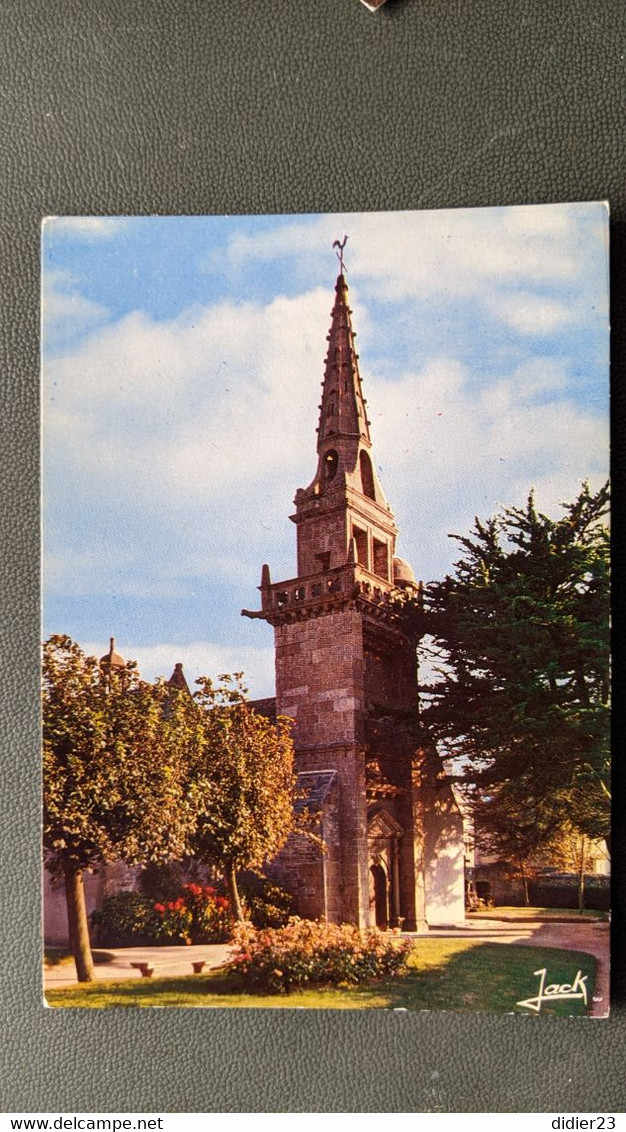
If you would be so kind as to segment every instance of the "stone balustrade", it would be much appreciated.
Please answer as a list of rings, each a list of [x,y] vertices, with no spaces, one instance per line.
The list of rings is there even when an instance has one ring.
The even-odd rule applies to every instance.
[[[360,594],[376,602],[392,602],[398,595],[387,581],[371,573],[359,564],[348,564],[344,566],[312,575],[306,578],[295,578],[262,587],[262,607],[264,612],[284,611],[288,609],[295,609],[311,603],[321,602],[340,597],[346,598]]]

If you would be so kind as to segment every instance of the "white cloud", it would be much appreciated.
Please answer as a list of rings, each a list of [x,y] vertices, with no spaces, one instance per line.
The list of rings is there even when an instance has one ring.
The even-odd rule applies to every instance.
[[[521,505],[534,484],[539,505],[549,513],[557,513],[560,501],[574,498],[587,476],[597,486],[608,473],[608,424],[567,397],[565,372],[551,359],[526,364],[494,384],[478,381],[457,360],[444,358],[432,361],[420,374],[406,374],[390,396],[388,388],[372,380],[369,404],[381,406],[372,412],[376,455],[382,467],[381,478],[401,530],[400,554],[409,558],[418,574],[427,579],[441,574],[454,551],[446,537],[450,532],[467,533],[475,515],[486,518],[500,506]]]
[[[313,451],[316,399],[323,370],[324,335],[328,316],[328,295],[317,291],[296,299],[278,298],[267,307],[225,304],[194,312],[168,323],[156,323],[138,312],[94,335],[72,355],[50,360],[45,367],[44,428],[47,448],[61,464],[73,466],[99,492],[104,481],[114,482],[123,494],[159,504],[168,501],[187,507],[194,501],[220,498],[276,471],[276,453],[287,477],[301,463],[303,444]]]
[[[519,400],[535,399],[542,396],[546,397],[558,393],[567,394],[568,384],[568,374],[563,362],[538,354],[517,366],[511,379],[515,389],[515,396]]]
[[[330,254],[333,240],[347,232],[346,262],[349,273],[367,281],[379,296],[389,300],[437,294],[456,295],[482,294],[487,285],[528,281],[533,283],[570,281],[581,273],[581,251],[572,247],[575,206],[556,205],[540,207],[528,206],[505,209],[462,209],[445,211],[338,214],[298,220],[282,228],[250,234],[235,233],[224,256],[234,270],[255,259],[265,262],[288,258],[296,264],[296,272]],[[215,266],[213,256],[206,266]]]
[[[48,361],[44,368],[44,500],[46,504],[46,539],[54,560],[48,576],[51,588],[92,594],[96,584],[129,596],[145,587],[145,595],[173,597],[185,590],[185,578],[212,574],[229,583],[257,584],[261,562],[271,555],[276,568],[293,572],[294,551],[288,519],[295,489],[311,480],[315,467],[315,428],[329,308],[328,293],[316,291],[295,300],[277,299],[267,307],[223,304],[161,324],[137,313],[92,335],[73,354]],[[90,544],[83,556],[78,529],[68,547],[67,527],[82,512],[90,517]]]
[[[601,295],[589,264],[597,261],[597,241],[606,242],[608,229],[600,223],[600,206],[557,205],[417,212],[339,214],[294,219],[288,224],[254,233],[235,232],[225,251],[220,249],[220,262],[235,277],[253,269],[254,263],[285,262],[288,273],[306,285],[330,261],[333,240],[347,232],[349,238],[346,253],[348,280],[358,278],[361,298],[377,303],[381,314],[386,306],[408,302],[427,303],[432,311],[437,300],[460,303],[473,299],[492,317],[500,319],[505,326],[525,336],[545,336],[596,315],[606,315],[607,295]],[[589,230],[590,207],[598,211],[593,237]],[[367,341],[367,327],[359,325],[361,341]],[[214,269],[218,260],[212,255],[206,265]],[[389,308],[390,318],[399,313]]]
[[[45,274],[42,292],[42,334],[48,349],[61,342],[74,339],[88,331],[92,330],[110,317],[110,313],[107,308],[85,297],[78,288],[77,281],[69,272],[55,271]]]
[[[311,256],[330,251],[332,243],[339,233],[329,238],[336,220],[327,216],[307,220],[294,217],[289,224],[267,232],[249,233],[238,231],[231,237],[225,250],[221,247],[207,255],[202,266],[205,270],[212,271],[226,267],[232,271],[241,270],[251,260],[267,262],[288,257],[294,267],[306,266]]]
[[[130,218],[123,217],[73,216],[52,216],[44,218],[43,223],[44,228],[53,229],[55,235],[66,235],[72,238],[91,240],[110,239],[117,235],[131,222]]]
[[[152,598],[175,599],[186,595],[187,591],[183,583],[183,574],[189,571],[190,562],[185,560],[185,570],[177,569],[176,560],[156,561],[150,558],[146,561],[145,542],[136,536],[110,538],[103,534],[85,550],[60,544],[47,529],[47,538],[55,543],[55,551],[47,550],[43,557],[43,568],[48,594],[64,594],[70,584],[73,595],[83,597],[93,596],[94,592],[114,594],[118,597],[140,597],[145,600]]]
[[[274,577],[294,574],[295,534],[287,519],[295,489],[308,483],[315,469],[315,425],[329,304],[327,293],[316,291],[296,299],[277,298],[268,307],[223,305],[159,324],[137,314],[94,335],[76,354],[47,366],[52,397],[45,409],[45,437],[52,467],[46,480],[54,510],[63,506],[57,493],[72,486],[64,506],[97,514],[101,504],[114,500],[121,516],[130,515],[112,532],[104,521],[98,545],[77,553],[55,538],[49,580],[55,590],[70,585],[75,592],[93,593],[94,567],[102,585],[123,595],[175,597],[186,594],[184,579],[211,575],[229,585],[256,585],[261,562],[269,559]],[[564,364],[538,355],[496,381],[483,381],[454,358],[432,359],[421,372],[408,372],[393,384],[363,370],[376,456],[384,486],[401,530],[400,553],[412,559],[416,571],[427,578],[441,572],[451,553],[447,531],[467,531],[475,514],[491,515],[497,503],[521,503],[533,482],[541,493],[541,505],[552,511],[561,499],[574,496],[583,477],[603,474],[607,445],[606,424],[568,398],[568,373]]]
[[[487,302],[492,312],[499,317],[510,327],[522,334],[539,335],[549,334],[577,318],[577,310],[558,300],[523,291],[508,294],[492,295]]]
[[[487,285],[532,279],[535,284],[545,280],[562,280],[572,278],[577,273],[577,263],[564,236],[567,224],[563,216],[555,217],[555,223],[537,231],[532,218],[519,210],[518,225],[511,227],[507,214],[499,210],[453,210],[444,212],[415,214],[420,218],[415,222],[406,214],[389,214],[388,221],[378,225],[361,216],[358,225],[367,225],[367,240],[357,225],[355,268],[361,272],[375,276],[380,274],[382,289],[389,299],[413,295],[421,296],[444,292],[448,295],[481,294]]]

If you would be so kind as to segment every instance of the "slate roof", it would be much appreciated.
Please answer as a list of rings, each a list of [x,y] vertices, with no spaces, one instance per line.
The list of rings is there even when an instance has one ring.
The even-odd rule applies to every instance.
[[[333,770],[300,772],[297,777],[297,792],[299,796],[295,804],[295,810],[299,813],[306,809],[313,813],[319,812],[323,806],[337,777],[337,772]]]
[[[254,712],[267,718],[273,723],[276,723],[276,699],[272,697],[260,699],[249,701],[248,705]]]

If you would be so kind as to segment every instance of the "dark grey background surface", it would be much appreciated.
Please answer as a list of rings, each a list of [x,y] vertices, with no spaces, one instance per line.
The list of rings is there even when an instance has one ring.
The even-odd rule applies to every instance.
[[[39,223],[43,214],[256,212],[422,208],[608,198],[612,206],[615,406],[623,421],[625,186],[624,66],[626,19],[621,0],[391,0],[375,15],[351,0],[5,0],[0,9],[2,316],[2,446],[3,554],[2,687],[3,853],[0,1104],[5,1111],[384,1111],[624,1111],[626,1012],[617,1005],[609,1022],[483,1016],[221,1011],[65,1012],[42,1008],[39,969],[39,784],[37,654],[39,636],[38,333]],[[616,946],[615,993],[624,998],[623,948]],[[623,429],[616,428],[615,445],[618,478]]]

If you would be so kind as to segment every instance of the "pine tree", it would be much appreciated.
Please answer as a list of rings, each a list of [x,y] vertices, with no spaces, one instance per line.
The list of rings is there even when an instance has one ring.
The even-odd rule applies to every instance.
[[[459,775],[471,784],[476,797],[500,798],[507,815],[520,831],[524,817],[547,837],[566,822],[592,839],[609,837],[609,541],[603,519],[608,509],[608,486],[593,494],[586,483],[574,503],[564,506],[564,516],[555,520],[537,511],[532,492],[525,508],[510,508],[484,523],[477,519],[471,537],[457,537],[464,550],[453,575],[427,586],[424,610],[413,613],[419,631],[430,634],[432,650],[439,659],[438,678],[426,688],[422,720],[445,755],[456,758]]]

